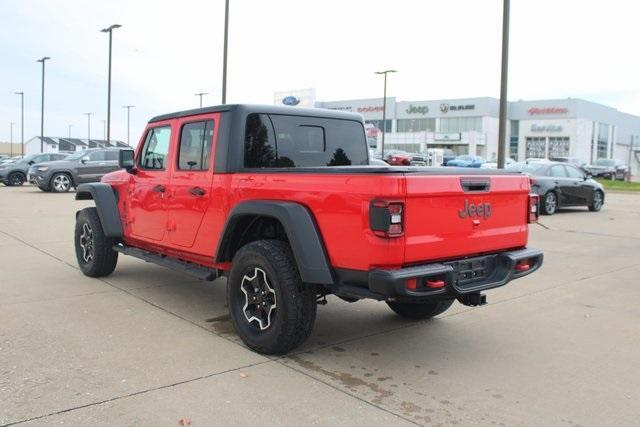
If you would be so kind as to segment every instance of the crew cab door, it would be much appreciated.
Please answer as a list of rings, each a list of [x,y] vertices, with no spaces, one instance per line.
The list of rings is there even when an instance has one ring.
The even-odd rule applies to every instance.
[[[168,239],[169,243],[185,248],[192,248],[204,217],[211,202],[211,191],[213,163],[212,158],[213,148],[215,144],[216,126],[219,114],[210,114],[205,116],[193,117],[180,122],[180,129],[179,136],[176,146],[170,185],[170,195],[166,200],[169,217],[169,232]]]
[[[169,149],[172,137],[172,127],[170,122],[161,122],[147,129],[144,141],[137,157],[136,173],[131,176],[128,191],[128,208],[127,217],[132,237],[144,240],[160,242],[164,239],[167,227],[167,216],[165,200],[170,171],[168,167]]]

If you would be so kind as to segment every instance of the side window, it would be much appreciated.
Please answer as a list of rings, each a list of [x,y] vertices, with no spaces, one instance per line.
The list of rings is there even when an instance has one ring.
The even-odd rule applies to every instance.
[[[247,168],[257,168],[276,167],[276,162],[275,136],[272,125],[268,116],[264,114],[250,114],[247,119],[245,142],[245,147],[244,166]]]
[[[168,152],[171,133],[171,126],[162,126],[160,127],[152,128],[148,130],[138,163],[139,168],[150,170],[164,170],[166,166],[166,159]]]
[[[570,166],[566,166],[566,168],[568,172],[570,178],[579,179],[584,179],[584,173],[577,169],[577,168]]]
[[[178,167],[180,170],[205,171],[209,169],[211,147],[213,138],[214,122],[212,120],[189,123],[183,125],[180,136],[180,147],[178,157]]]
[[[105,151],[101,150],[97,150],[89,153],[89,161],[104,161],[105,159]]]
[[[250,114],[247,119],[245,142],[245,167],[250,168],[293,167],[315,167],[361,165],[368,165],[368,156],[364,129],[362,123],[356,121],[315,117],[280,115]]]
[[[106,151],[106,160],[109,161],[118,161],[118,151],[114,150],[108,150],[110,151]]]
[[[552,167],[551,168],[549,174],[550,176],[555,177],[567,177],[567,174],[563,165],[557,165]]]

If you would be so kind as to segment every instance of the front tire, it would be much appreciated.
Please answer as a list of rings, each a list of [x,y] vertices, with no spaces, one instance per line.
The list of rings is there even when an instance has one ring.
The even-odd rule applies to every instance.
[[[556,193],[552,191],[548,191],[542,199],[541,208],[541,212],[546,215],[553,215],[557,211],[558,203],[558,199]]]
[[[95,207],[83,208],[79,213],[76,222],[74,237],[77,261],[80,269],[84,274],[90,277],[102,277],[107,276],[113,272],[117,263],[118,253],[112,249],[116,243],[115,239],[106,236],[103,230],[97,211]]]
[[[68,174],[64,173],[57,173],[52,176],[49,187],[53,192],[60,193],[67,192],[71,188],[73,184],[71,178]]]
[[[21,186],[23,185],[25,181],[25,177],[19,172],[14,172],[8,176],[7,185],[10,186]]]
[[[595,212],[600,211],[603,205],[604,199],[604,195],[600,190],[596,190],[594,193],[593,199],[591,203],[588,207],[589,211]]]
[[[313,287],[302,282],[294,258],[287,243],[275,240],[262,240],[248,243],[238,251],[234,257],[227,284],[227,297],[231,319],[238,335],[247,346],[262,354],[284,354],[302,344],[309,336],[313,328],[317,311],[316,294]]]
[[[403,317],[415,320],[421,320],[428,319],[441,314],[451,307],[454,301],[452,298],[447,300],[437,300],[418,303],[387,302],[387,304],[394,312]]]

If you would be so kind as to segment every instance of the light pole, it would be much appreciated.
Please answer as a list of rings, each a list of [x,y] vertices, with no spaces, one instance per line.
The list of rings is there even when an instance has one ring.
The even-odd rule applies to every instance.
[[[24,156],[24,92],[15,92],[16,95],[20,95],[21,97],[21,155]]]
[[[225,0],[225,16],[224,37],[223,60],[223,65],[222,88],[222,104],[226,104],[226,92],[227,70],[228,32],[229,24],[229,0]]]
[[[193,95],[200,97],[199,98],[199,105],[201,109],[202,107],[202,99],[204,95],[208,95],[208,93],[200,92]]]
[[[384,75],[384,82],[383,105],[383,118],[382,133],[381,154],[383,161],[384,159],[384,146],[385,142],[386,124],[386,111],[387,77],[387,73],[396,73],[398,70],[384,70],[386,71],[375,72],[375,74]]]
[[[506,144],[506,132],[507,110],[507,92],[508,70],[509,31],[509,18],[510,0],[503,0],[502,45],[501,79],[500,94],[499,128],[498,143],[498,150],[497,167],[502,170],[505,166]]]
[[[49,57],[44,57],[36,61],[42,63],[42,77],[41,100],[41,129],[40,136],[41,154],[44,150],[44,99],[45,77],[45,62],[51,58]]]
[[[88,143],[88,148],[92,148],[90,146],[90,119],[92,114],[93,116],[93,113],[89,112],[87,113],[82,113],[87,116],[88,120],[88,129],[87,127],[88,133],[88,139],[87,137]]]
[[[14,122],[10,122],[10,157],[13,157],[13,128],[15,124]]]
[[[73,126],[73,124],[68,124],[68,137],[71,138],[71,129]]]
[[[112,52],[112,31],[117,28],[122,26],[118,24],[115,24],[101,30],[101,32],[109,33],[109,48],[108,71],[108,98],[107,115],[106,138],[107,144],[110,145],[110,122],[111,100],[111,86]]]
[[[135,106],[131,105],[127,105],[122,107],[127,109],[127,145],[130,146],[130,112],[131,108],[135,108]]]

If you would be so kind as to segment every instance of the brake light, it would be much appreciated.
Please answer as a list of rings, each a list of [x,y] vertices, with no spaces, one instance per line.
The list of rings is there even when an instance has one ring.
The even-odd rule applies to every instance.
[[[370,203],[370,226],[375,235],[382,237],[400,237],[403,233],[403,227],[404,207],[403,203],[375,200]]]
[[[537,222],[539,214],[538,208],[539,202],[539,195],[535,194],[529,194],[528,212],[527,217],[527,223],[533,223]]]

